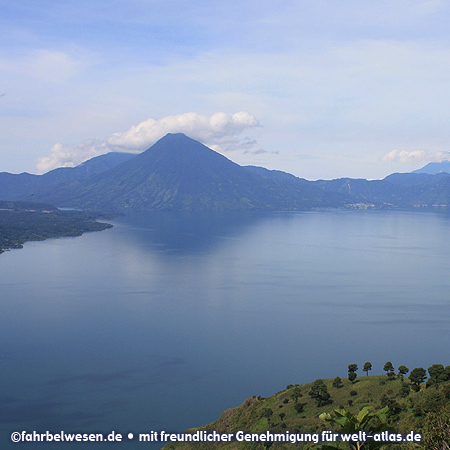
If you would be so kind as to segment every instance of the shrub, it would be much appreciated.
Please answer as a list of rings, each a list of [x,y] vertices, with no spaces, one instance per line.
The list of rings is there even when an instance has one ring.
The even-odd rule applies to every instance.
[[[403,398],[407,397],[409,395],[410,391],[410,386],[406,384],[403,384],[400,390],[400,396]]]
[[[294,407],[297,412],[298,414],[299,412],[299,414],[303,412],[304,408],[304,406],[307,404],[305,403],[295,403]]]

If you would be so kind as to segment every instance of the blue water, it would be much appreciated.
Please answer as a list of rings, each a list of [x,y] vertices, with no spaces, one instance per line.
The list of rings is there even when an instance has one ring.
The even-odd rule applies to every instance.
[[[224,409],[238,405],[251,395],[271,395],[291,383],[305,383],[318,378],[345,377],[349,363],[373,362],[372,374],[381,373],[386,360],[411,368],[439,363],[450,365],[450,306],[450,216],[436,213],[364,211],[324,211],[299,213],[273,213],[195,214],[136,212],[114,221],[115,228],[74,238],[55,239],[25,244],[25,248],[0,254],[0,449],[49,448],[48,444],[11,444],[8,437],[12,431],[118,432],[124,434],[161,430],[180,431],[214,421]],[[52,448],[109,448],[109,444],[52,444]],[[149,444],[124,442],[110,448],[135,448]]]

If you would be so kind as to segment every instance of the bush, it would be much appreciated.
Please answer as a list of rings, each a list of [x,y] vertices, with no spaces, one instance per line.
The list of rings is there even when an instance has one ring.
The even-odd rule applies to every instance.
[[[293,398],[294,402],[297,402],[299,397],[300,399],[303,396],[299,387],[295,386],[292,390],[292,394],[290,396],[292,400]]]
[[[303,412],[304,408],[304,406],[307,404],[305,403],[295,403],[294,407],[297,412],[298,414],[299,412],[299,414]]]
[[[270,408],[264,408],[262,411],[261,416],[264,417],[268,419],[272,416],[273,412]]]
[[[410,393],[410,386],[405,384],[403,384],[400,390],[400,396],[403,398],[407,397]]]
[[[441,392],[433,390],[434,391],[428,391],[426,397],[423,398],[421,405],[425,412],[429,413],[432,412],[437,412],[444,407],[447,403],[446,399]]]
[[[351,391],[350,392],[350,396],[356,396],[357,395],[357,391],[353,390]]]
[[[391,415],[395,415],[399,414],[402,410],[402,408],[400,404],[395,400],[390,398],[385,395],[383,395],[381,399],[381,406],[383,407],[387,406]]]

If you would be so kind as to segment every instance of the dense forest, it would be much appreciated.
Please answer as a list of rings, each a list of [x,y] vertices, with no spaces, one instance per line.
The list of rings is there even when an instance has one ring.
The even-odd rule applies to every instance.
[[[73,236],[79,236],[85,232],[90,231],[99,231],[113,227],[110,224],[97,222],[97,219],[107,220],[112,218],[115,214],[107,213],[78,211],[72,210],[59,210],[54,206],[44,203],[0,201],[0,254],[8,249],[21,248],[25,242],[30,241],[44,240],[50,238]]]

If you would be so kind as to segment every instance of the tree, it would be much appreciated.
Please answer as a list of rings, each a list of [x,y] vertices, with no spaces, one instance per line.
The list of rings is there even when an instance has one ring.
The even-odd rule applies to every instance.
[[[395,378],[394,367],[392,363],[393,362],[387,361],[389,362],[386,362],[383,368],[384,372],[385,370],[389,379],[390,380],[391,380]]]
[[[354,383],[357,377],[356,370],[357,372],[358,368],[357,364],[352,364],[348,365],[348,379],[353,383]]]
[[[434,364],[428,368],[429,378],[427,384],[427,386],[434,386],[437,388],[440,383],[444,381],[445,381],[446,375],[444,367],[442,364]]]
[[[399,375],[401,379],[402,383],[403,382],[404,376],[409,372],[409,368],[408,368],[404,365],[400,365],[398,369]]]
[[[420,387],[420,384],[424,382],[427,378],[425,369],[420,367],[421,368],[416,368],[412,370],[410,374],[409,379],[414,386],[416,391],[419,391]]]
[[[395,372],[391,371],[387,373],[388,378],[390,381],[395,379],[396,377]]]
[[[303,396],[301,392],[301,390],[299,386],[295,386],[292,390],[291,396],[290,396],[296,403],[298,400],[298,398],[300,398]]]
[[[368,372],[372,369],[372,364],[370,362],[366,362],[363,367],[363,371],[365,371],[367,376],[368,376]]]
[[[450,379],[450,366],[446,366],[444,370],[445,374],[445,381],[449,381]]]
[[[328,403],[330,398],[330,395],[324,382],[322,379],[317,379],[313,384],[309,392],[310,397],[316,401],[318,407],[322,406]]]
[[[341,388],[343,386],[342,381],[342,380],[338,375],[333,381],[332,386],[336,388]]]
[[[334,416],[328,413],[324,413],[319,416],[321,420],[328,422],[338,427],[337,432],[343,434],[357,434],[361,431],[365,431],[367,434],[372,435],[385,431],[394,432],[393,428],[386,424],[389,408],[387,407],[375,412],[370,412],[370,408],[366,406],[356,415],[344,409],[338,409],[334,411]],[[323,450],[341,449],[345,448],[355,450],[370,450],[379,448],[385,446],[387,442],[381,442],[371,439],[364,442],[331,442],[323,444],[319,444],[318,449]]]

